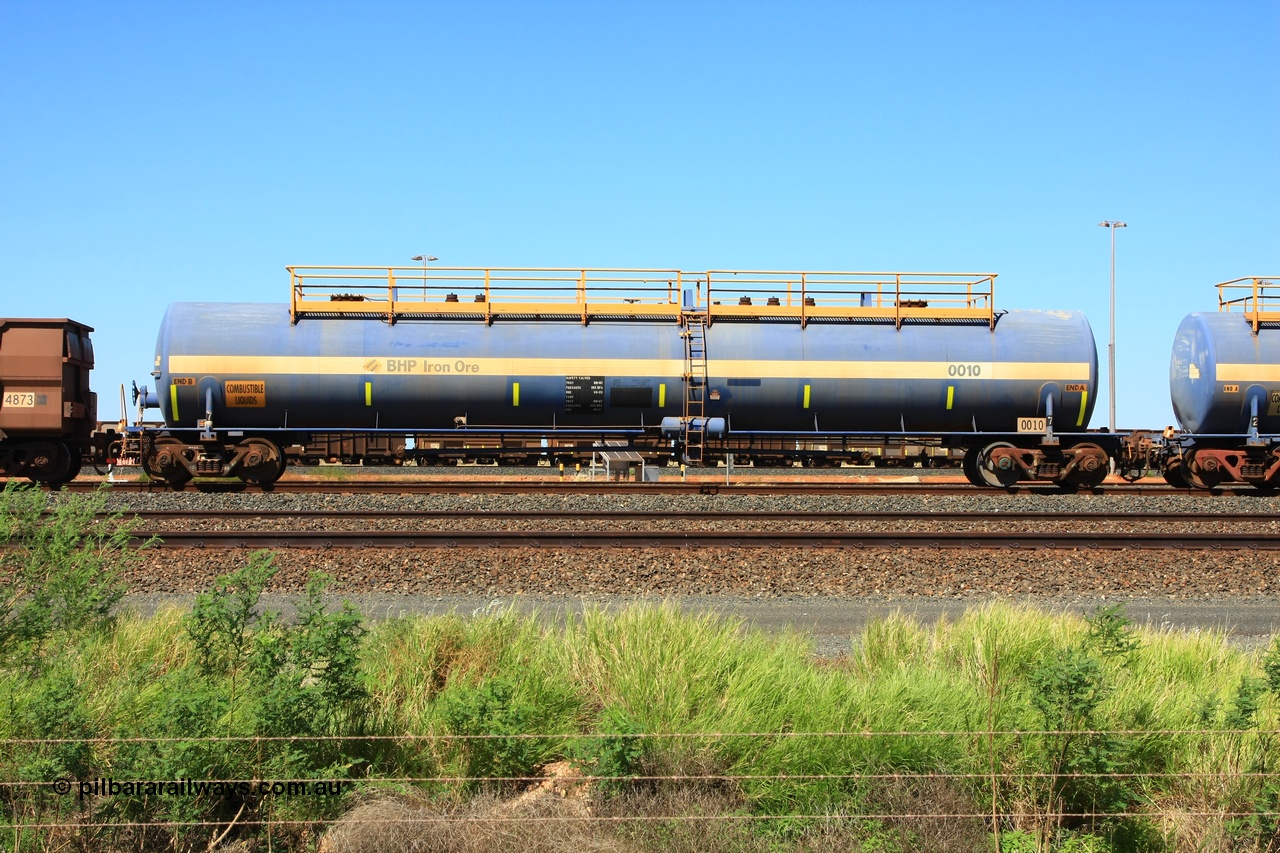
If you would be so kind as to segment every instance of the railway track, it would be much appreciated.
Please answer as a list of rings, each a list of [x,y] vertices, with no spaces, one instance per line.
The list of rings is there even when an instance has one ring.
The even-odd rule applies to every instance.
[[[190,549],[411,549],[415,548],[678,549],[924,549],[1205,550],[1280,551],[1280,516],[1262,513],[1100,513],[984,512],[901,513],[811,512],[439,512],[156,511],[135,513],[140,521],[154,525],[135,530],[134,543],[152,541],[160,547]],[[245,529],[246,521],[291,526],[310,521],[320,529]],[[1062,524],[1074,526],[1100,525],[1138,529],[1046,530],[1034,528]],[[892,529],[892,525],[921,524],[941,527],[926,530]],[[235,529],[197,529],[201,523],[235,525]],[[723,528],[721,524],[748,523],[750,528]],[[559,529],[545,527],[552,522],[562,523]],[[393,525],[372,530],[368,524]],[[1214,529],[1188,530],[1189,525]]]
[[[1183,524],[1190,523],[1256,522],[1280,525],[1280,513],[1079,512],[1007,512],[955,511],[904,512],[820,511],[701,511],[679,512],[657,511],[601,511],[537,510],[533,511],[381,510],[336,511],[330,510],[130,510],[126,515],[153,521],[224,520],[229,521],[260,520],[281,521],[309,520],[340,521],[386,520],[419,521],[436,520],[451,521],[578,520],[596,524],[625,521],[692,523],[742,521],[774,523],[802,521],[812,523],[865,522],[888,523],[918,520],[957,522],[1049,522],[1074,521]]]
[[[589,548],[647,548],[872,549],[877,548],[972,549],[1155,550],[1280,551],[1280,534],[1193,533],[1173,538],[1168,533],[1093,533],[891,532],[808,533],[785,531],[704,531],[680,533],[665,531],[529,531],[507,532],[481,531],[333,531],[322,533],[299,531],[226,531],[166,532],[158,534],[160,547],[191,549],[210,548],[248,549],[501,548],[524,547],[558,549]],[[148,531],[139,531],[137,542],[150,538]]]
[[[189,482],[181,491],[215,494],[239,493],[316,494],[537,494],[582,495],[628,493],[654,495],[825,495],[842,496],[863,495],[967,496],[987,494],[1063,494],[1063,490],[1051,485],[1029,483],[1004,489],[980,488],[965,483],[824,481],[820,482],[776,482],[748,481],[727,483],[710,481],[644,483],[564,480],[483,481],[470,478],[443,479],[329,480],[282,481],[266,486],[252,486],[239,481],[214,480]],[[1209,490],[1180,489],[1162,484],[1108,483],[1089,492],[1096,495],[1127,496],[1154,496],[1187,495],[1202,497],[1222,495],[1267,496],[1265,492],[1247,486]],[[168,485],[131,481],[111,483],[107,487],[114,493],[160,493],[173,491]],[[71,492],[91,492],[103,486],[100,482],[76,481],[66,487]]]

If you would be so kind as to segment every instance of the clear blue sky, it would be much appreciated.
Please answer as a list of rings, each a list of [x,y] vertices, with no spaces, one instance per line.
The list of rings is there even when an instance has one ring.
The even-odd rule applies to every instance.
[[[0,2],[0,316],[70,316],[95,326],[102,416],[116,416],[116,385],[149,378],[156,328],[170,300],[286,301],[288,264],[404,264],[425,250],[445,265],[974,271],[999,273],[996,307],[1080,308],[1093,324],[1105,385],[1109,236],[1099,220],[1125,219],[1117,240],[1119,426],[1158,427],[1173,422],[1166,380],[1172,336],[1183,314],[1216,308],[1215,282],[1280,271],[1280,2],[586,2]],[[1092,424],[1106,425],[1105,387]]]

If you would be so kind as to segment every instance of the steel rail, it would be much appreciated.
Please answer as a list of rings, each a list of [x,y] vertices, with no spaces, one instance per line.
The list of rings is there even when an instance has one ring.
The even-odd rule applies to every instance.
[[[1174,536],[1167,533],[1095,532],[926,532],[904,531],[836,532],[770,531],[658,531],[654,530],[600,531],[163,531],[134,530],[132,540],[136,545],[155,537],[155,545],[167,548],[253,549],[488,548],[548,548],[552,549],[647,548],[688,549],[710,548],[787,549],[896,549],[910,548],[951,549],[1082,550],[1280,550],[1280,533],[1185,533]]]
[[[830,521],[1054,521],[1113,521],[1203,523],[1214,522],[1280,522],[1280,513],[1102,512],[980,511],[863,512],[857,511],[632,511],[498,510],[492,511],[416,510],[124,510],[122,515],[143,520],[243,520],[247,519],[280,520],[326,519],[339,520],[555,520],[574,519],[604,522],[621,521]],[[98,513],[103,519],[118,513]]]

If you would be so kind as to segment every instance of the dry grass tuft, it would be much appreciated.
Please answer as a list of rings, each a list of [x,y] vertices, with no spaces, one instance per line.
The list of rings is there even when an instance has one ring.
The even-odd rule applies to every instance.
[[[589,784],[580,780],[580,770],[563,760],[544,767],[545,779],[512,799],[503,800],[491,795],[481,795],[458,807],[383,799],[360,805],[336,823],[321,842],[320,853],[479,853],[497,850],[519,850],[534,853],[624,853],[633,849],[619,842],[599,821],[593,821]]]
[[[933,817],[896,819],[870,826],[859,820],[835,815],[783,840],[742,819],[745,803],[733,792],[696,786],[668,786],[594,800],[569,765],[548,768],[554,775],[511,800],[485,794],[457,807],[383,799],[359,806],[333,826],[320,845],[320,853],[486,853],[498,850],[518,850],[534,853],[768,853],[789,849],[801,853],[838,853],[871,844],[878,850],[928,850],[940,853],[968,853],[989,844],[983,821]],[[969,812],[972,807],[959,792],[940,782],[903,783],[876,792],[876,808],[914,815],[943,815]]]
[[[916,780],[901,780],[890,783],[870,797],[873,807],[886,814],[918,816],[891,818],[885,821],[885,827],[902,849],[928,850],[937,853],[966,853],[970,851],[987,849],[991,844],[986,820],[974,817],[945,817],[949,815],[968,815],[974,812],[973,798],[941,778]]]

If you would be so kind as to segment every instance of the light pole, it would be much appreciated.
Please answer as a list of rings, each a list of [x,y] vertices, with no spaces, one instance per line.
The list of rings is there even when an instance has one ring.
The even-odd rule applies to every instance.
[[[425,302],[427,298],[427,266],[428,262],[437,261],[437,257],[430,255],[424,254],[411,257],[411,260],[422,262],[423,268],[423,301]]]
[[[1127,227],[1126,222],[1110,220],[1104,220],[1097,225],[1110,229],[1111,238],[1110,269],[1110,322],[1108,354],[1109,358],[1109,432],[1116,433],[1116,383],[1115,350],[1115,241],[1116,229]]]

